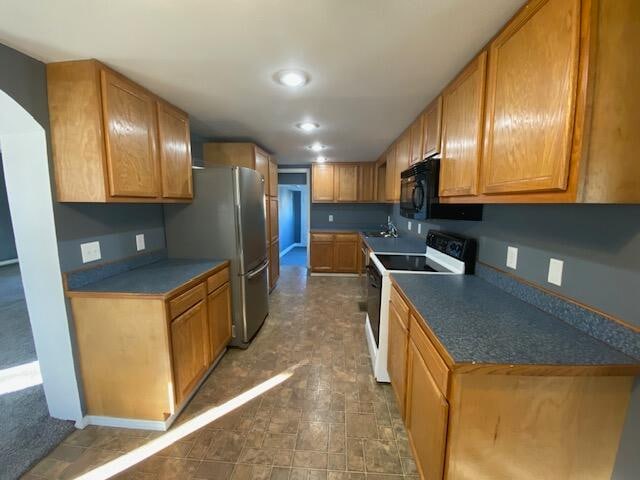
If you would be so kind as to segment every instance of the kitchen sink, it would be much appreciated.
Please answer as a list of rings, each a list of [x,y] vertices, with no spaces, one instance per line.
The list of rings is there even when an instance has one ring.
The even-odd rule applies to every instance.
[[[363,232],[364,237],[369,238],[388,238],[393,236],[389,232],[385,232]]]

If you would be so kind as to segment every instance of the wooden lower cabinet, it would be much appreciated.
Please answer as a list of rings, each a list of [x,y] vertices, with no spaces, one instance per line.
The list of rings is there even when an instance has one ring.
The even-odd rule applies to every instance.
[[[227,283],[207,295],[207,304],[209,336],[210,344],[210,360],[214,361],[226,347],[230,341],[232,337],[231,306],[231,289],[229,283]]]
[[[209,322],[207,315],[207,306],[204,301],[201,301],[171,322],[171,340],[176,402],[180,404],[192,389],[208,368],[210,359]]]
[[[271,243],[269,250],[270,263],[269,272],[269,287],[270,291],[274,289],[276,285],[279,278],[280,272],[279,242],[279,240],[274,241],[276,242]]]
[[[406,424],[413,446],[417,464],[422,477],[426,479],[443,479],[448,413],[449,406],[446,399],[438,388],[414,342],[409,340],[408,355],[408,387],[406,405]]]
[[[104,292],[80,292],[68,291],[75,325],[78,355],[87,415],[125,420],[139,420],[164,422],[179,411],[231,339],[231,291],[229,281],[229,268],[227,263],[166,294],[139,294]]]
[[[312,272],[321,273],[358,273],[360,266],[359,254],[360,250],[360,242],[358,233],[346,233],[342,232],[320,233],[311,232],[310,237],[310,267]]]
[[[506,479],[533,480],[602,480],[611,478],[634,379],[633,371],[614,365],[604,368],[569,365],[488,365],[454,362],[423,318],[414,310],[394,284],[390,296],[389,311],[388,368],[392,386],[405,422],[411,446],[421,478],[428,480],[483,480]],[[404,320],[409,317],[408,330],[404,326]]]

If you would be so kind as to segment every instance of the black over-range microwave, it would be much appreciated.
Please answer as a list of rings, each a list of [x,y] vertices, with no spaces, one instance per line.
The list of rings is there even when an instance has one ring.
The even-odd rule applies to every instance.
[[[439,166],[439,159],[432,157],[416,164],[401,173],[400,214],[404,217],[417,220],[438,219],[471,220],[482,220],[482,212],[483,206],[478,204],[445,204],[439,203],[438,190]]]

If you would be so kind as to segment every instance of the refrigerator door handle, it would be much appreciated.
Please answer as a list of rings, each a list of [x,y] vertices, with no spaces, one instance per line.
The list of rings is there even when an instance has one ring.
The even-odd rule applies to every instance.
[[[263,264],[262,264],[258,267],[247,274],[246,278],[249,280],[253,279],[257,276],[268,267],[269,263],[268,259],[266,260],[265,260]]]

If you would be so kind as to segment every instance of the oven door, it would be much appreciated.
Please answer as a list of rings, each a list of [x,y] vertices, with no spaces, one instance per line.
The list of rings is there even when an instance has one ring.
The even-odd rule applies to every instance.
[[[376,346],[379,346],[380,318],[382,280],[382,276],[375,266],[370,263],[367,267],[367,278],[368,282],[367,289],[367,311],[372,332],[375,340]]]

